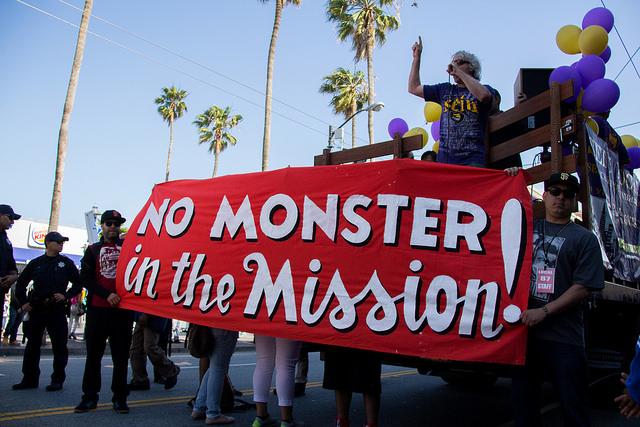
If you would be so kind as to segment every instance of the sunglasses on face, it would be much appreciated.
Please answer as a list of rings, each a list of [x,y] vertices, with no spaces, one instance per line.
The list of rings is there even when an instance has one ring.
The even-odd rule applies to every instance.
[[[547,190],[552,196],[557,197],[561,195],[559,194],[564,194],[564,197],[568,199],[573,199],[576,195],[576,191],[571,189],[567,189],[563,190],[559,188],[555,187],[551,187]]]
[[[465,60],[453,60],[455,61],[451,61],[458,66],[461,66],[465,64],[470,64],[470,62]]]
[[[104,224],[108,227],[113,227],[111,226],[119,227],[120,225],[120,223],[119,222],[111,221],[105,221]]]

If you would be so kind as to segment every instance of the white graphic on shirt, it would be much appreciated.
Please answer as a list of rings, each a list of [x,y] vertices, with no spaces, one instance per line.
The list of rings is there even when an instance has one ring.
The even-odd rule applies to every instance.
[[[558,255],[562,246],[565,241],[564,237],[549,235],[544,236],[544,244],[542,233],[534,232],[533,249],[533,258],[531,280],[530,291],[530,295],[535,299],[545,303],[549,302],[553,298],[553,293],[539,293],[537,287],[537,281],[538,269],[556,268]],[[546,266],[545,263],[545,249],[546,251]]]
[[[58,267],[61,268],[65,267],[64,261],[63,263],[62,261],[58,263]]]
[[[100,251],[99,261],[100,265],[100,272],[103,277],[109,279],[116,279],[116,269],[120,251],[120,247],[110,246],[103,246]]]

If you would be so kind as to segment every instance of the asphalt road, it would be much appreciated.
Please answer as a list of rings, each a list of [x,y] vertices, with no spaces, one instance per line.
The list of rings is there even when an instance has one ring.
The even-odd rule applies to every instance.
[[[108,355],[103,360],[103,391],[98,409],[88,414],[73,414],[73,407],[79,402],[81,394],[81,381],[84,362],[84,356],[70,356],[64,390],[50,393],[43,391],[51,372],[51,356],[44,356],[41,362],[42,376],[38,390],[12,391],[10,386],[21,379],[21,357],[0,357],[0,425],[5,426],[102,426],[112,427],[124,422],[130,425],[177,426],[193,426],[205,423],[192,421],[186,403],[192,397],[197,385],[198,370],[197,361],[186,354],[177,354],[172,358],[182,369],[177,386],[168,392],[160,385],[153,385],[150,391],[132,392],[129,398],[131,411],[128,415],[116,414],[111,409],[109,388],[111,364]],[[510,380],[502,379],[493,387],[482,389],[469,389],[447,385],[440,378],[420,375],[413,369],[383,366],[381,426],[486,426],[505,427],[511,425],[510,392]],[[310,372],[306,395],[295,400],[294,417],[309,427],[334,425],[334,395],[321,387],[323,365],[316,352],[310,355]],[[237,352],[232,359],[230,373],[235,386],[244,393],[244,399],[251,401],[252,374],[255,364],[255,352]],[[640,421],[625,421],[614,409],[592,409],[593,426],[638,426]],[[546,426],[562,426],[558,408],[551,403],[544,408]],[[352,407],[352,426],[364,425],[362,398],[356,395]],[[253,410],[231,414],[237,419],[235,425],[249,426],[254,416]],[[277,400],[273,395],[270,405],[272,414],[277,416]]]

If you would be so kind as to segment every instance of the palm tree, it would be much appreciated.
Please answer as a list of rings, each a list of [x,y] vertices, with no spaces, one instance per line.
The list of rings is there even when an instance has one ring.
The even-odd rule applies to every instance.
[[[399,17],[393,16],[386,13],[387,8],[395,4],[395,0],[329,0],[327,7],[327,15],[330,22],[335,22],[337,26],[338,38],[343,41],[351,37],[353,48],[355,52],[355,60],[359,61],[366,58],[367,62],[368,94],[368,100],[369,106],[375,102],[375,89],[373,61],[373,52],[375,41],[380,47],[386,40],[386,32],[399,28]],[[368,115],[368,122],[369,144],[374,143],[373,122],[373,111],[369,110]]]
[[[263,137],[262,166],[262,171],[268,169],[270,142],[271,112],[272,91],[273,71],[275,56],[276,44],[278,36],[282,12],[283,8],[289,4],[299,5],[302,0],[275,0],[275,12],[274,23],[271,38],[268,57],[266,86],[265,95],[265,115]],[[264,3],[270,0],[259,0]]]
[[[238,139],[228,132],[242,121],[242,116],[238,114],[232,116],[230,107],[221,108],[217,106],[212,106],[203,113],[197,116],[193,123],[199,128],[199,144],[209,144],[209,152],[214,153],[214,160],[213,177],[217,176],[219,157],[220,153],[226,149],[229,145],[235,145]]]
[[[364,74],[361,70],[353,73],[341,67],[336,69],[333,73],[323,78],[323,82],[319,90],[322,93],[333,95],[330,104],[336,114],[343,114],[346,120],[357,111],[363,107],[364,103],[367,99],[366,83]],[[356,121],[354,116],[351,123],[352,127],[352,149],[356,144]]]
[[[52,196],[48,231],[54,231],[58,229],[61,204],[61,200],[65,163],[68,141],[68,131],[71,114],[73,109],[78,80],[84,53],[87,31],[93,3],[93,0],[86,0],[85,3],[81,20],[68,88],[64,105],[59,134],[57,150],[57,157],[53,190]]]
[[[166,167],[166,171],[165,182],[169,180],[170,168],[170,163],[173,145],[173,125],[175,120],[181,117],[188,110],[184,100],[189,94],[184,90],[179,89],[174,86],[162,88],[163,94],[155,99],[155,104],[159,105],[157,110],[164,120],[168,122],[170,133],[168,153]]]

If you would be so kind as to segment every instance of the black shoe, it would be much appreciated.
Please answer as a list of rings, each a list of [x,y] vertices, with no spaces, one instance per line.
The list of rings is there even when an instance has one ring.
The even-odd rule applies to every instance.
[[[128,387],[130,391],[141,391],[150,390],[150,384],[148,380],[140,382],[135,382],[133,381],[128,384]]]
[[[168,390],[174,387],[177,383],[178,376],[180,372],[180,367],[176,366],[177,371],[176,374],[170,377],[166,377],[165,384],[164,382],[164,387],[167,391]]]
[[[157,384],[165,384],[166,382],[166,378],[162,376],[154,376],[154,380],[153,382]]]
[[[50,392],[62,390],[63,387],[62,383],[60,383],[52,382],[52,383],[46,386],[45,390],[48,392]]]
[[[83,397],[80,403],[74,408],[74,412],[77,413],[85,413],[91,410],[95,410],[97,407],[97,399],[93,399],[85,398]]]
[[[114,402],[113,403],[113,408],[116,413],[124,414],[128,414],[129,412],[129,408],[125,400],[119,400]]]
[[[12,388],[13,390],[17,390],[34,389],[38,388],[38,383],[26,382],[24,380],[19,383],[13,385]]]
[[[294,397],[300,397],[305,395],[306,383],[295,383],[294,388]]]

